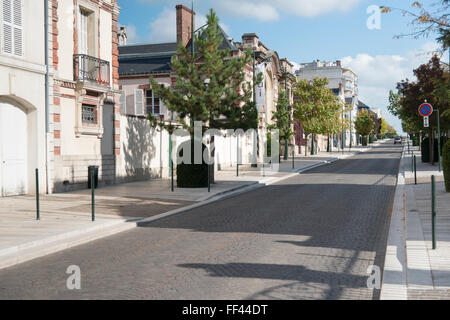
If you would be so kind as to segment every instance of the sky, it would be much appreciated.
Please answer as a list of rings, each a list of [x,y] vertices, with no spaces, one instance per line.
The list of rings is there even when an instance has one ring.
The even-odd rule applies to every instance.
[[[373,0],[194,0],[197,27],[203,25],[210,8],[215,10],[225,31],[236,41],[241,41],[242,34],[255,32],[267,47],[278,52],[280,58],[287,58],[296,65],[318,59],[329,61],[341,60],[344,67],[349,67],[359,75],[359,99],[371,107],[382,109],[383,117],[401,133],[401,122],[387,111],[389,89],[395,89],[396,83],[403,79],[414,79],[413,69],[428,61],[432,54],[438,47],[433,34],[426,38],[415,39],[410,37],[393,38],[397,35],[411,33],[413,27],[409,24],[411,19],[396,12],[381,15],[379,28],[368,28],[367,21],[373,22],[371,7],[385,5],[401,8],[409,8],[410,0],[377,1]],[[128,44],[145,43],[176,42],[175,5],[182,4],[191,7],[192,0],[119,0],[120,11],[119,24],[127,27]],[[432,5],[437,0],[423,0],[425,6]],[[444,54],[444,60],[448,62],[448,56]]]

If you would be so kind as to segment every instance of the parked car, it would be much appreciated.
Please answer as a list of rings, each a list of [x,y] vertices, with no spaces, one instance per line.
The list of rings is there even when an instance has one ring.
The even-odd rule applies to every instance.
[[[395,144],[399,143],[402,144],[402,137],[398,136],[396,138],[395,136],[394,143]]]

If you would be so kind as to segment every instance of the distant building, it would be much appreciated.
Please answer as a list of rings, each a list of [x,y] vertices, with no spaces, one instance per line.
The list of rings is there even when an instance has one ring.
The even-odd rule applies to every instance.
[[[315,78],[327,78],[329,82],[328,86],[341,101],[345,110],[344,116],[350,121],[352,121],[356,118],[358,109],[357,106],[359,89],[358,91],[358,76],[349,68],[342,67],[341,61],[338,60],[334,62],[316,60],[316,61],[301,64],[299,69],[295,72],[297,79],[313,80]],[[345,134],[336,134],[333,138],[333,146],[335,147],[350,146],[350,142],[354,146],[356,142],[356,134],[353,124],[351,130],[346,130]],[[328,137],[321,137],[318,142],[320,150],[322,151],[326,150],[327,141]]]

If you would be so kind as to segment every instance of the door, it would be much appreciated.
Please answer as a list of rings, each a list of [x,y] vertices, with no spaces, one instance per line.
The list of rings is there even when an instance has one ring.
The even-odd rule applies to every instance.
[[[7,196],[18,195],[27,193],[27,116],[22,110],[12,105],[4,103],[0,103],[0,196]]]

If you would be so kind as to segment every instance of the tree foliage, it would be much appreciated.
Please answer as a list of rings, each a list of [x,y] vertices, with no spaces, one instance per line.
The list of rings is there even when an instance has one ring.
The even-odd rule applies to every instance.
[[[279,140],[285,140],[289,141],[294,133],[291,128],[290,121],[290,112],[288,108],[289,102],[285,91],[281,91],[279,95],[276,110],[273,114],[272,117],[273,124],[268,125],[268,130],[279,129]]]
[[[420,66],[413,71],[417,81],[403,80],[397,84],[397,93],[390,92],[388,109],[394,116],[398,116],[402,121],[403,130],[411,134],[417,133],[423,130],[423,117],[419,115],[418,108],[425,100],[431,104],[435,110],[439,108],[441,117],[441,127],[445,129],[450,127],[449,94],[449,73],[441,63],[439,57],[434,55],[429,62]],[[437,127],[436,111],[430,118],[430,125],[432,129]]]
[[[325,134],[339,132],[339,125],[343,124],[341,119],[342,105],[330,89],[326,86],[328,83],[328,79],[324,78],[315,78],[311,83],[306,80],[301,80],[296,83],[294,94],[296,96],[296,100],[293,105],[294,111],[294,117],[300,121],[305,133]]]
[[[251,54],[248,50],[244,55],[231,57],[229,49],[223,50],[219,48],[224,39],[219,28],[219,20],[212,8],[207,16],[207,26],[194,36],[195,41],[195,52],[193,57],[190,48],[185,47],[180,43],[176,54],[172,59],[171,64],[172,70],[176,75],[176,87],[165,87],[157,83],[155,79],[151,77],[150,82],[155,93],[167,106],[170,111],[177,115],[176,124],[163,122],[151,115],[149,117],[153,124],[165,129],[170,130],[179,125],[193,133],[192,121],[201,121],[210,128],[220,129],[256,127],[257,119],[257,109],[252,99],[252,88],[251,83],[245,81],[245,74],[244,67],[251,62]]]
[[[423,1],[411,1],[410,8],[409,9],[405,9],[388,6],[382,6],[382,12],[387,13],[394,11],[399,11],[403,15],[411,18],[410,24],[413,30],[408,34],[402,34],[395,36],[398,38],[406,36],[411,36],[415,38],[423,37],[427,37],[431,34],[438,35],[437,40],[441,43],[443,50],[449,48],[450,42],[450,0],[438,0],[440,1],[435,1],[427,5],[424,5]]]
[[[362,112],[358,114],[357,118],[355,121],[355,127],[356,131],[359,135],[366,136],[372,133],[374,129],[374,124],[373,120],[371,116],[367,111],[363,110]]]

